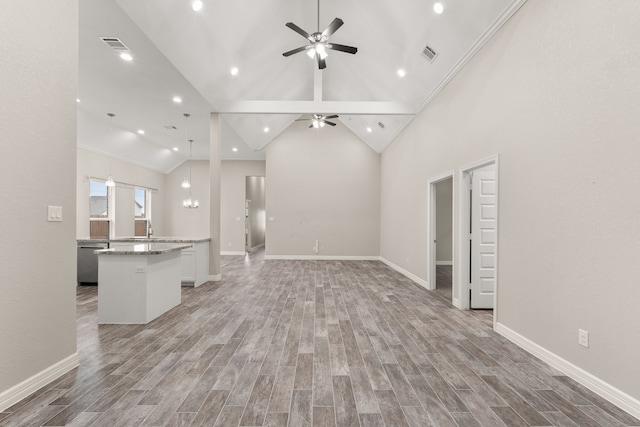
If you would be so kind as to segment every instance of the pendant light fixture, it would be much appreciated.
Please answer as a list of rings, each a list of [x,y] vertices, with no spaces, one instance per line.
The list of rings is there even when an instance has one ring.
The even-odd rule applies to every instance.
[[[115,187],[115,182],[112,177],[111,172],[111,160],[109,163],[109,175],[105,183],[106,187]],[[107,113],[108,116],[110,120],[110,130],[109,134],[111,135],[113,132],[113,117],[116,115],[112,113]]]
[[[189,198],[183,200],[183,207],[189,209],[199,208],[199,204],[198,200],[194,200],[192,197],[191,183],[192,177],[191,165],[192,149],[192,144],[193,140],[188,139],[188,119],[191,115],[187,113],[184,113],[185,119],[185,135],[189,143],[189,156],[188,160],[189,164],[189,171],[188,180],[185,175],[185,179],[182,184],[183,188],[189,188]]]

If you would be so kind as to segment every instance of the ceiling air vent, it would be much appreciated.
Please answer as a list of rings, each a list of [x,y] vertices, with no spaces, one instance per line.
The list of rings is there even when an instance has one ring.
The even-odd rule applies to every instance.
[[[385,125],[380,121],[379,120],[378,125],[381,129],[384,129],[385,127]]]
[[[168,130],[177,130],[177,127],[173,125],[164,125],[163,127]]]
[[[427,44],[424,49],[422,53],[425,58],[430,62],[432,63],[435,59],[437,56],[437,52],[429,46]]]
[[[105,43],[112,49],[116,51],[128,51],[130,50],[119,38],[115,37],[100,37],[101,40]]]

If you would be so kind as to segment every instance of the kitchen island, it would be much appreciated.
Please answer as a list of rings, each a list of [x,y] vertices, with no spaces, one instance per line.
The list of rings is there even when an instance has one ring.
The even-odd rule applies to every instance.
[[[98,282],[98,324],[146,324],[181,303],[181,251],[192,246],[188,244],[156,243],[140,243],[94,251],[98,256]]]
[[[197,287],[208,281],[209,267],[209,243],[211,239],[207,237],[201,238],[185,237],[163,237],[159,236],[147,237],[142,236],[140,237],[118,237],[110,239],[88,239],[90,238],[77,239],[79,253],[85,247],[94,246],[97,244],[105,244],[112,248],[126,247],[135,243],[159,243],[188,244],[189,248],[182,250],[181,261],[182,266],[181,281],[183,286],[192,286]],[[79,256],[78,270],[79,274],[78,283],[84,282],[80,278],[80,267],[84,265],[80,260]],[[97,272],[97,260],[94,268]]]

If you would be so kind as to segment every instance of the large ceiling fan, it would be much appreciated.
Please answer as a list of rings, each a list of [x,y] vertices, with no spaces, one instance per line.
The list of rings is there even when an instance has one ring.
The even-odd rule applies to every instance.
[[[355,54],[358,48],[350,46],[328,42],[329,37],[337,31],[344,23],[340,18],[335,18],[325,30],[320,33],[319,26],[319,0],[318,1],[318,20],[317,31],[311,34],[308,33],[294,23],[289,22],[285,25],[304,37],[308,40],[310,44],[282,53],[286,57],[304,51],[312,58],[315,56],[318,64],[318,68],[322,69],[326,68],[326,64],[325,60],[328,55],[326,51],[327,49]]]
[[[295,121],[304,121],[311,120],[311,124],[310,124],[309,128],[320,128],[326,126],[324,125],[336,126],[336,123],[328,121],[330,119],[334,119],[340,117],[337,115],[332,115],[326,116],[319,114],[313,114],[311,118],[298,119]]]

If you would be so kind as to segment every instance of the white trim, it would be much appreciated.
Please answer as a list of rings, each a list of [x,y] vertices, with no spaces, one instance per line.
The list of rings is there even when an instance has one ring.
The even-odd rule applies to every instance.
[[[222,251],[221,250],[220,255],[231,256],[244,256],[246,253],[243,251]]]
[[[598,395],[635,417],[640,419],[640,401],[599,378],[555,354],[509,328],[501,323],[497,323],[495,329],[498,333],[533,355],[537,357]]]
[[[265,246],[265,243],[263,243],[258,245],[257,245],[251,248],[252,251],[259,249]]]
[[[41,388],[62,376],[63,375],[79,366],[79,357],[77,352],[71,355],[38,373],[24,381],[5,391],[0,394],[0,412],[12,406]]]
[[[216,282],[221,281],[222,275],[220,274],[216,274],[218,275],[208,275],[208,281],[211,281]]]
[[[405,276],[419,285],[427,289],[427,290],[431,290],[427,281],[400,267],[388,260],[382,257],[379,257],[379,260],[391,268]]]
[[[376,261],[380,260],[380,256],[331,256],[309,255],[265,255],[265,260],[334,260],[357,261]]]
[[[436,266],[451,266],[453,265],[453,261],[436,261]]]

